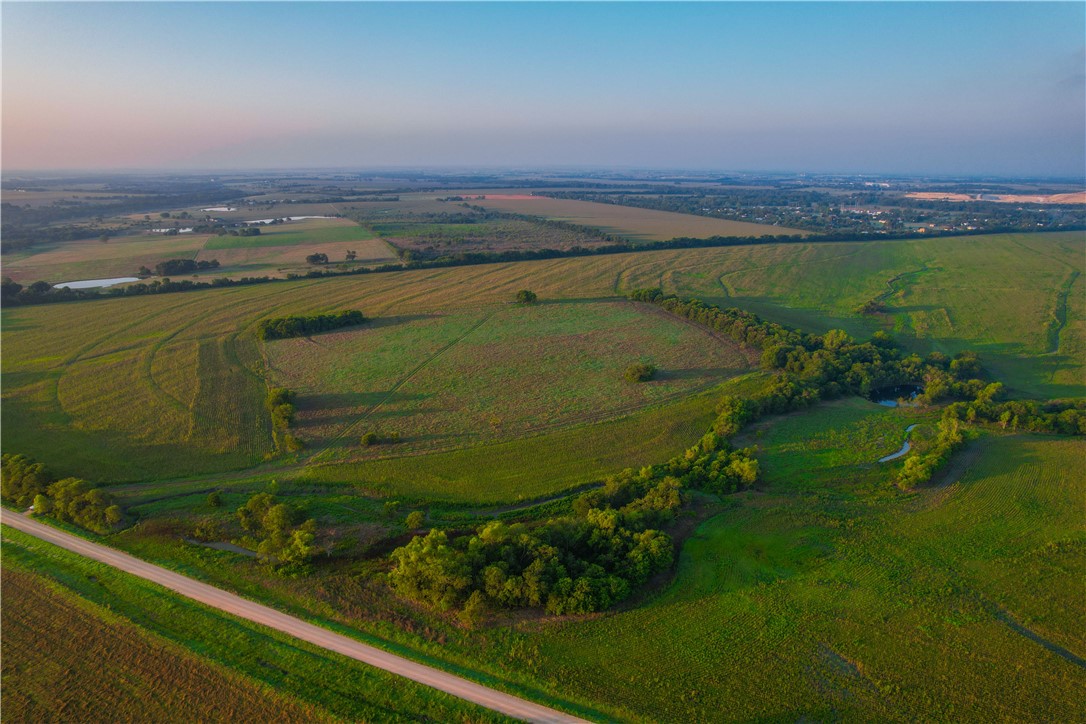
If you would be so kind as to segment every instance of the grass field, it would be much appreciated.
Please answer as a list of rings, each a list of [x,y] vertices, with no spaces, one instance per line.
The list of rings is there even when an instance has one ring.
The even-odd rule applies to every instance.
[[[816,330],[840,326],[862,336],[881,326],[900,327],[902,340],[920,350],[978,348],[985,362],[1017,394],[1082,395],[1086,294],[1081,275],[1071,280],[1080,233],[891,242],[795,244],[661,252],[488,265],[292,282],[176,295],[4,309],[3,449],[31,454],[65,472],[107,481],[153,479],[251,466],[272,449],[261,406],[264,366],[251,329],[263,317],[357,307],[372,318],[443,314],[452,309],[486,309],[507,304],[519,288],[531,287],[544,300],[602,298],[636,287],[661,285],[668,290],[753,309],[770,317]],[[890,279],[925,266],[976,281],[977,291],[914,274],[889,301],[890,315],[874,320],[856,317],[851,308],[887,290]],[[934,318],[936,302],[953,326],[898,322]],[[1063,310],[1056,352],[1048,351],[1058,308]],[[217,373],[199,383],[200,363]],[[1002,289],[986,289],[987,279],[1003,279]]]
[[[333,484],[358,486],[382,496],[433,501],[508,503],[548,496],[602,478],[624,468],[656,463],[685,449],[707,429],[712,420],[719,393],[710,391],[616,420],[555,431],[514,441],[447,452],[310,467],[299,481],[309,485]]]
[[[204,249],[209,252],[221,249],[290,246],[302,245],[315,248],[321,244],[337,244],[347,242],[361,242],[374,238],[367,230],[351,221],[344,219],[328,218],[330,219],[308,219],[261,227],[261,234],[256,236],[216,236],[209,238]]]
[[[1025,634],[1083,658],[1086,642],[1080,624],[1084,537],[1081,526],[1081,501],[1086,491],[1086,476],[1078,463],[1086,451],[1083,441],[1026,437],[982,439],[966,474],[945,488],[900,495],[884,483],[889,468],[871,470],[871,431],[897,415],[845,401],[811,411],[802,424],[786,417],[765,431],[767,482],[761,490],[729,498],[725,511],[703,524],[683,549],[676,579],[666,591],[637,608],[587,620],[535,624],[506,635],[493,658],[507,656],[516,668],[546,673],[559,688],[618,707],[631,719],[682,721],[714,719],[1015,720],[1078,721],[1086,715],[1080,692],[1086,683],[1086,670]],[[827,424],[822,437],[842,444],[821,487],[790,471],[826,463],[825,449],[801,445],[818,421]]]
[[[3,581],[5,601],[3,624],[4,719],[21,720],[103,721],[230,721],[434,720],[467,722],[503,720],[461,700],[188,601],[157,586],[5,528],[3,532]]]
[[[153,268],[158,262],[175,258],[193,258],[208,239],[207,235],[183,234],[168,236],[155,234],[113,237],[105,244],[95,238],[49,244],[35,245],[31,250],[4,255],[3,275],[25,285],[42,279],[54,284],[60,282],[136,275],[141,265]]]
[[[747,236],[809,234],[801,230],[655,210],[582,201],[541,197],[508,199],[498,195],[480,200],[471,200],[472,204],[500,211],[537,216],[594,227],[632,241],[660,241],[680,237]]]
[[[749,363],[730,340],[724,341],[646,305],[604,301],[581,303],[548,303],[528,307],[508,305],[479,311],[378,319],[374,324],[318,337],[272,341],[264,345],[272,383],[298,392],[298,434],[315,448],[354,455],[359,452],[358,438],[366,429],[399,434],[403,442],[394,451],[469,445],[519,437],[531,432],[606,419],[649,405],[682,397],[745,370]],[[622,377],[626,366],[639,361],[653,362],[660,368],[655,380],[633,385]],[[380,447],[360,452],[383,453]]]

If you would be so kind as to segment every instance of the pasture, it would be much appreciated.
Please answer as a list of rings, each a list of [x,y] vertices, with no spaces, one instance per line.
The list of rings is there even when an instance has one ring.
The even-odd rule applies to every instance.
[[[326,452],[316,459],[358,454],[358,437],[368,430],[398,434],[402,442],[394,448],[397,454],[418,449],[460,447],[511,439],[540,431],[612,418],[637,409],[686,396],[745,370],[749,363],[730,340],[726,342],[647,306],[619,301],[555,302],[530,306],[506,305],[469,312],[450,309],[448,313],[377,319],[375,323],[317,337],[269,341],[263,346],[271,384],[298,392],[296,433],[315,449]],[[633,385],[622,378],[625,367],[637,361],[654,362],[661,370],[655,380]]]
[[[823,455],[793,449],[800,429],[769,431],[762,458],[769,473],[762,489],[725,499],[721,513],[701,525],[683,548],[675,579],[662,593],[631,609],[587,620],[537,623],[506,634],[491,660],[505,659],[521,671],[544,671],[558,689],[609,704],[618,718],[664,720],[844,719],[913,720],[1081,720],[1086,712],[1079,692],[1086,683],[1086,641],[1078,624],[1084,547],[1080,504],[1086,488],[1083,441],[1022,436],[977,440],[965,473],[944,487],[903,494],[885,484],[888,469],[871,469],[869,454],[864,442],[885,412],[860,413],[855,403],[845,401],[808,412],[805,428],[825,422],[824,438],[841,442],[841,454],[819,486],[789,471],[799,458],[815,465]]]
[[[595,228],[634,241],[664,241],[677,237],[748,236],[780,236],[797,234],[806,236],[810,233],[802,230],[655,210],[584,201],[538,197],[526,197],[520,194],[497,194],[468,202],[492,210],[537,216],[548,219],[566,221]]]

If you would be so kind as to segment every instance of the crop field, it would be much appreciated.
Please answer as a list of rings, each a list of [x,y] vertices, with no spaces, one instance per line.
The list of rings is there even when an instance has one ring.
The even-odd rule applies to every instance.
[[[472,204],[495,210],[536,216],[594,227],[632,241],[660,241],[680,237],[747,236],[809,234],[802,230],[647,209],[573,200],[532,197],[504,198],[500,195],[496,198],[486,198],[482,200],[471,200]]]
[[[872,469],[868,456],[877,452],[863,441],[896,411],[863,413],[856,403],[844,402],[811,411],[802,427],[781,417],[790,430],[767,430],[763,459],[771,476],[762,490],[728,498],[724,511],[703,524],[683,548],[676,579],[663,593],[636,608],[589,620],[534,624],[507,636],[492,658],[507,657],[517,669],[545,671],[559,689],[608,703],[628,719],[678,720],[729,719],[1026,720],[1077,721],[1086,716],[1086,706],[1077,694],[1086,684],[1086,644],[1080,624],[1084,537],[1081,526],[1081,501],[1086,491],[1086,474],[1078,463],[1086,452],[1083,441],[1023,436],[977,440],[972,467],[945,487],[904,494],[885,484],[890,468]],[[795,446],[801,432],[820,421],[828,423],[823,438],[841,444],[833,479],[818,487],[786,470],[824,462],[824,450],[807,452]]]
[[[503,719],[455,698],[351,660],[324,652],[285,636],[191,602],[156,586],[5,528],[3,532],[3,580],[5,603],[3,622],[3,664],[5,719],[25,720],[100,721],[174,721],[183,710],[185,719],[208,721],[307,721],[366,720],[483,722]]]
[[[21,721],[63,720],[96,721],[131,719],[165,722],[181,711],[197,720],[276,720],[301,722],[327,719],[318,711],[304,706],[209,664],[175,646],[149,636],[135,626],[60,589],[48,585],[40,576],[5,565],[2,572],[5,603],[3,622],[3,664],[5,717]]]
[[[439,269],[291,282],[172,295],[4,309],[3,449],[33,455],[66,472],[106,481],[153,479],[241,468],[260,462],[273,445],[261,405],[266,371],[252,329],[262,317],[356,308],[373,318],[446,315],[451,310],[505,308],[518,289],[529,287],[544,301],[605,298],[635,287],[652,286],[753,309],[769,318],[815,330],[842,327],[862,337],[881,327],[900,328],[903,341],[921,350],[978,348],[986,365],[1018,393],[1052,396],[1081,394],[1083,340],[1086,335],[1086,286],[1073,267],[1080,233],[978,237],[900,242],[793,244],[656,252]],[[875,319],[857,317],[851,308],[892,288],[887,314]],[[925,266],[975,280],[978,291],[908,274]],[[373,325],[382,334],[417,332],[437,324],[424,318],[405,325]],[[931,317],[940,308],[952,322],[951,327],[898,322]],[[211,366],[222,363],[222,372],[198,384],[199,362]],[[1002,290],[979,289],[993,279],[1003,279]],[[330,400],[330,408],[351,407],[349,400]],[[385,393],[400,377],[385,381]]]
[[[320,450],[358,454],[358,436],[367,430],[400,434],[402,449],[462,446],[514,438],[542,430],[611,418],[638,408],[682,397],[745,370],[749,364],[732,341],[723,341],[645,305],[602,301],[499,307],[482,311],[381,319],[377,323],[333,334],[268,342],[264,347],[272,383],[298,392],[298,435]],[[640,360],[658,365],[657,379],[633,385],[622,378],[625,367]]]

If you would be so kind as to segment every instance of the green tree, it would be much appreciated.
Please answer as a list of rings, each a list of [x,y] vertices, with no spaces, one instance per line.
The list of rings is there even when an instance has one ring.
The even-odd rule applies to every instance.
[[[405,527],[409,530],[417,530],[423,527],[425,523],[425,514],[421,511],[414,511],[407,515],[405,522]]]
[[[217,491],[213,491],[208,495],[206,500],[208,507],[214,508],[218,508],[222,505],[222,501],[221,494]]]
[[[525,289],[517,292],[515,298],[517,303],[521,304],[530,305],[536,303],[538,298],[534,292]]]

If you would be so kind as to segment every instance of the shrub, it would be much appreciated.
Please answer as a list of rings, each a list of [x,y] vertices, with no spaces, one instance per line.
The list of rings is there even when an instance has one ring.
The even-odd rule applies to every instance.
[[[657,371],[657,367],[653,364],[649,363],[635,363],[626,368],[625,377],[627,381],[634,383],[644,382],[653,379]]]
[[[537,299],[537,295],[533,292],[529,290],[519,290],[516,295],[516,302],[520,304],[530,305],[536,303]]]

